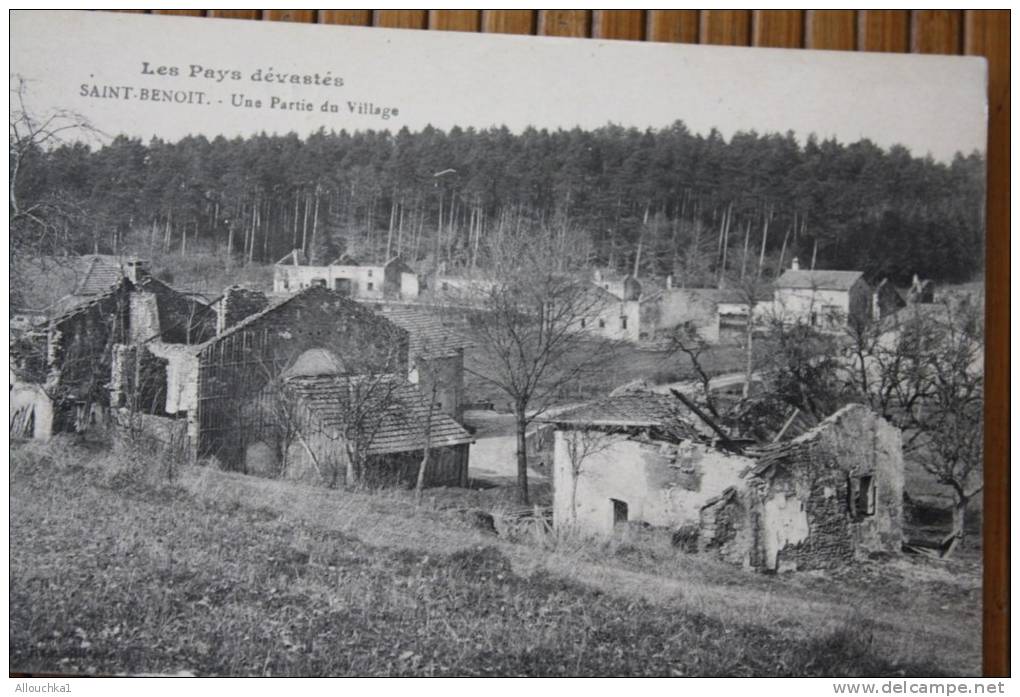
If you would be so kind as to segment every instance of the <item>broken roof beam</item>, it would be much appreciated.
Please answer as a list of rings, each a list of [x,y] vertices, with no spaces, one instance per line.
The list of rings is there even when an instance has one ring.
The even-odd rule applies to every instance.
[[[691,400],[685,395],[675,388],[671,388],[670,392],[714,431],[720,437],[722,445],[727,449],[739,454],[743,452],[742,446],[737,443],[712,419]]]

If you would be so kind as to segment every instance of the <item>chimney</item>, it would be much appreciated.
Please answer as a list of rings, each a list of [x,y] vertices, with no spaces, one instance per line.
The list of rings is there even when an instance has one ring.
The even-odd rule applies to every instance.
[[[130,259],[124,262],[124,274],[132,284],[136,285],[150,275],[147,266],[147,262],[140,259]]]
[[[791,270],[799,270],[799,261],[797,257],[793,257],[791,264]]]

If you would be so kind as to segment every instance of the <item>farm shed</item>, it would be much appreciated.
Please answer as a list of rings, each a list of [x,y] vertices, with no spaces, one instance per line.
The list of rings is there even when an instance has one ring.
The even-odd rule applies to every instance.
[[[399,375],[366,375],[360,376],[318,375],[287,378],[279,391],[269,390],[263,397],[269,401],[284,399],[291,414],[293,436],[288,442],[275,444],[275,449],[285,460],[278,466],[284,476],[335,484],[350,470],[352,458],[360,460],[359,480],[370,485],[414,485],[426,447],[429,452],[424,484],[428,486],[467,486],[469,447],[473,437],[450,416],[428,403],[418,388]]]

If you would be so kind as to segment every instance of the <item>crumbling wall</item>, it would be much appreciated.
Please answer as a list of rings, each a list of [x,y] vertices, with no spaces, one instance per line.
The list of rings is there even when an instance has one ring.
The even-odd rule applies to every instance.
[[[685,441],[678,444],[644,438],[633,438],[623,434],[603,434],[593,431],[557,430],[554,439],[554,522],[558,525],[574,525],[592,534],[607,534],[614,529],[614,500],[626,504],[628,520],[669,528],[699,523],[702,507],[711,499],[740,481],[740,474],[754,463],[750,459],[714,448],[707,444]],[[589,445],[573,448],[573,459],[588,451],[579,463],[573,463],[570,443],[573,438],[589,438]]]
[[[157,296],[152,293],[136,291],[129,295],[129,337],[130,343],[139,344],[158,337],[160,333],[160,322]]]
[[[110,379],[110,406],[116,408],[125,408],[149,415],[165,415],[167,391],[167,360],[151,353],[145,345],[130,345],[118,344],[112,348]]]
[[[39,440],[48,440],[53,433],[54,413],[53,402],[40,385],[15,381],[10,385],[9,398],[9,435],[13,438],[31,438]]]
[[[751,564],[751,552],[754,543],[753,531],[744,496],[743,497],[735,485],[726,489],[720,496],[712,498],[702,508],[700,512],[697,545],[699,551],[713,553],[720,558],[731,563],[747,566]]]
[[[219,303],[217,311],[217,317],[216,334],[221,333],[248,317],[262,311],[268,306],[269,302],[265,294],[260,291],[235,285],[226,289]]]
[[[755,477],[758,486],[753,490],[752,505],[761,527],[753,554],[759,567],[766,570],[835,568],[873,552],[899,553],[902,541],[903,457],[899,431],[865,407],[851,404],[827,419],[815,428],[786,445],[772,463]],[[852,481],[862,482],[865,477],[873,488],[873,506],[862,512],[856,500],[859,490],[852,493]]]
[[[103,408],[109,405],[108,381],[110,377],[112,350],[114,345],[128,341],[130,294],[131,286],[124,280],[118,287],[50,323],[47,334],[46,377],[43,387],[55,404],[55,429],[68,430],[80,426],[76,413],[83,410],[91,413],[93,405]]]
[[[123,408],[111,410],[114,428],[112,432],[115,439],[122,444],[130,446],[137,451],[155,455],[166,456],[176,463],[181,464],[191,461],[193,452],[187,432],[186,420],[136,412]]]

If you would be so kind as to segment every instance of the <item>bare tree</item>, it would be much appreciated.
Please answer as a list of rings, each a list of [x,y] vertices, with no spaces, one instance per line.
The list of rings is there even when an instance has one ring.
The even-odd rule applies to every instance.
[[[700,384],[704,403],[706,407],[715,418],[721,418],[711,387],[711,377],[703,364],[703,356],[711,350],[711,346],[699,335],[692,322],[686,322],[676,328],[670,336],[668,349],[671,354],[681,353],[686,357]]]
[[[100,134],[85,118],[69,110],[58,110],[43,114],[35,114],[27,103],[28,83],[15,75],[10,91],[9,136],[9,234],[11,255],[22,262],[47,256],[63,256],[75,251],[75,247],[83,242],[87,219],[83,203],[66,191],[50,189],[32,182],[35,162],[46,156],[46,152],[72,138],[94,137]]]
[[[606,319],[622,322],[620,318],[606,317],[614,305],[613,297],[569,271],[578,267],[571,255],[571,248],[559,238],[524,231],[491,241],[486,251],[492,275],[475,284],[465,293],[464,301],[476,308],[470,323],[471,336],[478,350],[485,354],[491,367],[485,373],[474,372],[480,379],[496,387],[509,397],[516,422],[518,495],[521,503],[528,504],[526,431],[530,423],[549,408],[565,389],[597,371],[613,359],[619,344],[599,329]]]
[[[953,515],[950,548],[963,538],[967,511],[970,503],[982,490],[981,472],[983,445],[983,325],[980,305],[972,302],[952,302],[947,300],[939,304],[911,306],[899,312],[895,323],[862,323],[851,328],[851,340],[847,355],[847,381],[852,392],[903,430],[905,450],[939,483],[949,488],[953,498]]]
[[[586,459],[609,448],[614,443],[610,432],[594,429],[583,428],[564,432],[564,441],[571,470],[571,520],[576,521],[577,508],[576,499],[578,480],[583,471],[583,466]]]

